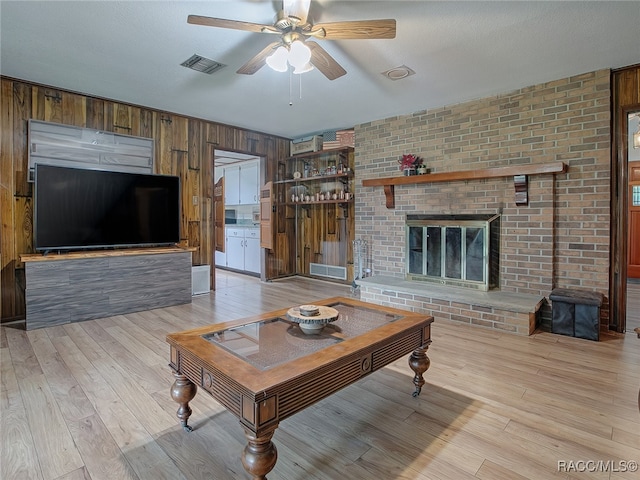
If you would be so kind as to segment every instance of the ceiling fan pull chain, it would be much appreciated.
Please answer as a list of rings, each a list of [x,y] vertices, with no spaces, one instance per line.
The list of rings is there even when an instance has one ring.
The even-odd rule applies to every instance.
[[[293,105],[292,96],[292,72],[290,67],[289,70],[289,106],[291,106]]]
[[[299,98],[301,101],[302,97],[302,75],[298,75],[299,79]]]

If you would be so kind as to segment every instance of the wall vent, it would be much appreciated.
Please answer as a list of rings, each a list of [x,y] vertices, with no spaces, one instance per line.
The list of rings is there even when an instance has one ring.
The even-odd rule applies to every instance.
[[[346,267],[337,266],[314,263],[309,263],[309,271],[311,275],[312,275],[342,280],[347,280],[347,271]]]
[[[195,54],[185,61],[180,65],[206,74],[211,74],[222,68],[226,66],[226,65],[220,63],[210,59]]]

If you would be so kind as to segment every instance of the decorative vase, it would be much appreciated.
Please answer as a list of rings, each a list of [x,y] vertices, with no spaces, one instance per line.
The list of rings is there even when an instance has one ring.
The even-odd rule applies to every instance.
[[[422,165],[419,165],[417,168],[417,174],[422,175],[427,173],[427,169],[426,166]]]
[[[415,169],[411,167],[409,168],[404,168],[403,171],[404,176],[410,176],[415,175]]]

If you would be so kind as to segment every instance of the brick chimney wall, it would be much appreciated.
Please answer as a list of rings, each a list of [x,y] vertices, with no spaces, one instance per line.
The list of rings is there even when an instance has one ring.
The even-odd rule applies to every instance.
[[[405,218],[407,213],[502,213],[500,274],[502,291],[548,296],[554,287],[587,289],[608,295],[610,197],[610,70],[601,70],[525,88],[512,92],[463,103],[365,123],[355,127],[356,179],[355,237],[368,240],[374,275],[389,275],[403,278],[405,273]],[[502,178],[401,186],[395,186],[396,209],[386,209],[383,187],[363,187],[360,180],[401,175],[397,161],[405,153],[413,153],[423,158],[431,173],[479,169],[526,164],[541,164],[562,161],[569,166],[567,174],[529,176],[529,205],[516,207],[513,178]],[[606,300],[602,310],[603,323],[608,320]]]

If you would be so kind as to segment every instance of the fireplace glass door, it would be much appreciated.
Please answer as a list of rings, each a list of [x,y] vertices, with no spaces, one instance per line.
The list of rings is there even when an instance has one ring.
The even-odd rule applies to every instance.
[[[451,222],[447,221],[431,225],[422,220],[407,222],[407,278],[411,280],[421,280],[453,285],[468,286],[484,290],[489,289],[489,243],[490,235],[489,222],[470,221],[464,222],[455,221]]]

